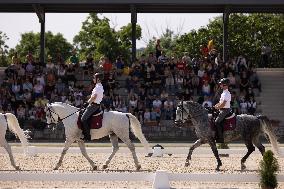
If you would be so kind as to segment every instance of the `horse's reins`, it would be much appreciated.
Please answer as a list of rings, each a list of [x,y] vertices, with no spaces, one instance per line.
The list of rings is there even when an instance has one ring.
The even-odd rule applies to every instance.
[[[57,115],[58,117],[58,122],[56,123],[61,122],[65,119],[66,119],[71,116],[80,111],[82,110],[80,109],[78,110],[69,115],[64,117],[64,118],[61,119],[58,113],[53,110],[51,106],[47,106],[47,112],[48,110],[50,115],[48,116],[53,120],[51,121],[55,121],[55,119],[52,114],[53,113]],[[52,123],[48,124],[49,125]]]

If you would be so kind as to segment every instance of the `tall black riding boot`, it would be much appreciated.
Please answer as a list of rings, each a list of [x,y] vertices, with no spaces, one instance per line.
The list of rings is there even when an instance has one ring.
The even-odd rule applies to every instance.
[[[218,136],[216,140],[217,143],[224,143],[223,131],[223,127],[221,123],[220,124],[216,124],[217,132],[217,136]]]
[[[88,121],[84,121],[86,122],[82,122],[82,132],[84,136],[84,139],[83,140],[87,141],[91,140],[90,131]]]

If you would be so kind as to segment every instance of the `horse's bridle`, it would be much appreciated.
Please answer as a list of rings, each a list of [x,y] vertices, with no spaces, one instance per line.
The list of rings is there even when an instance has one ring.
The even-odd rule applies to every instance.
[[[64,118],[60,118],[59,114],[53,110],[53,108],[49,105],[51,104],[47,105],[47,110],[45,110],[49,112],[49,118],[51,118],[51,120],[55,122],[56,119],[53,117],[52,113],[56,114],[58,117],[57,121],[58,120],[56,124],[58,124],[58,123],[63,121],[65,119],[73,115],[81,110],[81,109],[78,110],[74,112],[69,115],[65,116]],[[48,124],[46,125],[51,125],[52,123]]]

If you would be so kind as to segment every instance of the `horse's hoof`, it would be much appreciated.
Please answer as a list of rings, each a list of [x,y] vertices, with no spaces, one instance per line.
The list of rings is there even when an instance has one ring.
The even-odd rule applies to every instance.
[[[102,169],[106,169],[108,166],[109,165],[103,165]]]
[[[15,170],[21,170],[19,166],[15,166],[15,168],[14,166]]]
[[[241,171],[243,171],[247,168],[246,167],[245,165],[241,165]]]
[[[58,170],[58,167],[56,167],[52,170]]]
[[[185,167],[188,167],[190,165],[189,162],[186,162],[185,165]]]
[[[138,165],[136,168],[137,172],[138,171],[141,169],[141,165]]]
[[[220,171],[220,168],[218,167],[214,170],[216,171]]]
[[[93,166],[92,170],[97,170],[99,168],[97,166]]]

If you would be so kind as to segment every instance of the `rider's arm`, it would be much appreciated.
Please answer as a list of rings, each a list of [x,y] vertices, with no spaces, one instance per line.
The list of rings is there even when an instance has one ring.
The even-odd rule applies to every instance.
[[[217,103],[214,107],[214,108],[219,109],[223,108],[225,105],[227,101],[225,100],[223,101],[221,102],[223,103]]]
[[[92,94],[88,101],[89,105],[90,104],[95,101],[95,100],[97,96],[97,94],[94,94],[93,96]]]

